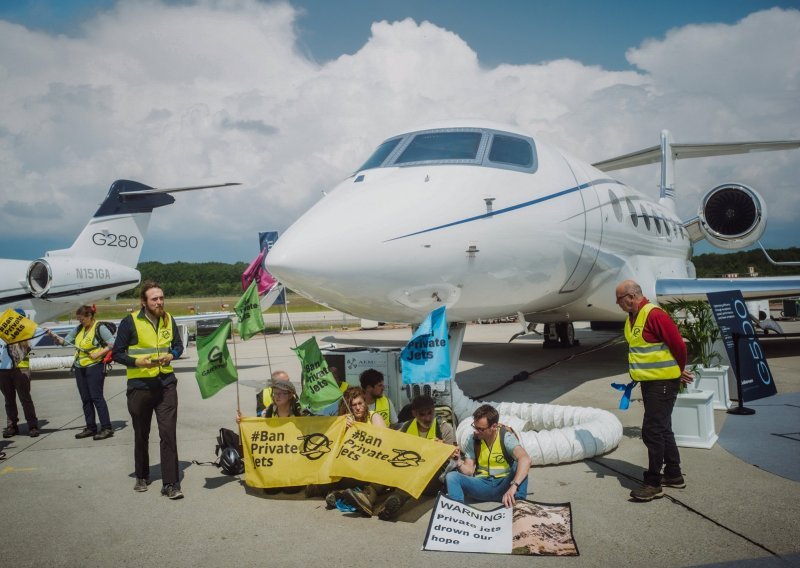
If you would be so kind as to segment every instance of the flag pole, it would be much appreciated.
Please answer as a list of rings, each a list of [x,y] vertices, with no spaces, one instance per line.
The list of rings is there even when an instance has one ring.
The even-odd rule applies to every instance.
[[[237,358],[236,345],[235,334],[231,326],[231,341],[233,348],[234,361],[234,365],[238,373],[238,362]],[[241,414],[240,403],[239,381],[236,379],[236,389],[237,409],[237,413]]]

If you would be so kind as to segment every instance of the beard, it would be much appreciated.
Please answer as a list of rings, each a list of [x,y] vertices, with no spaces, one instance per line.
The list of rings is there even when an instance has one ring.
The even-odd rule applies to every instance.
[[[146,311],[153,317],[159,319],[163,317],[164,317],[165,313],[166,313],[164,308],[162,307],[157,307],[153,309],[152,310],[146,307]]]

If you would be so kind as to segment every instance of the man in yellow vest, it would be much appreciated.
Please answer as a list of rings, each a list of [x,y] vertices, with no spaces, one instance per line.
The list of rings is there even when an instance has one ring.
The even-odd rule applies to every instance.
[[[155,412],[160,438],[160,466],[163,486],[161,494],[171,499],[183,498],[180,485],[176,432],[178,399],[177,392],[177,380],[170,362],[180,356],[184,349],[176,323],[164,307],[164,294],[159,284],[152,281],[146,281],[141,284],[140,299],[142,307],[138,313],[126,316],[120,323],[113,349],[113,359],[127,367],[127,405],[131,415],[135,438],[134,452],[136,482],[133,490],[140,492],[147,491],[150,479],[148,443],[153,413]]]
[[[625,337],[629,345],[629,372],[632,379],[641,385],[644,410],[642,429],[642,439],[648,451],[648,467],[643,476],[644,486],[631,491],[630,497],[638,501],[648,501],[664,496],[662,486],[681,488],[686,487],[680,466],[680,457],[672,429],[671,416],[681,382],[692,383],[693,374],[685,369],[687,358],[686,346],[676,325],[666,313],[643,296],[641,286],[631,279],[620,283],[616,289],[616,302],[621,309],[628,313],[624,329]]]
[[[447,497],[463,503],[468,496],[478,501],[501,501],[505,507],[511,507],[517,499],[524,499],[527,495],[528,475],[532,460],[513,432],[499,424],[499,413],[492,405],[484,404],[473,413],[473,434],[461,449],[465,459],[456,461],[455,469],[446,475]]]
[[[35,407],[31,397],[31,382],[29,364],[29,353],[31,349],[28,340],[8,345],[0,339],[0,389],[4,397],[7,423],[7,427],[2,432],[3,438],[9,438],[19,434],[18,422],[19,418],[16,400],[18,396],[28,425],[29,437],[36,437],[40,435]],[[20,309],[16,309],[17,313],[25,316],[25,312]]]
[[[359,378],[361,386],[365,393],[365,399],[369,410],[381,415],[387,425],[395,425],[398,421],[397,413],[390,399],[384,395],[385,386],[383,374],[375,369],[368,369],[361,373]]]

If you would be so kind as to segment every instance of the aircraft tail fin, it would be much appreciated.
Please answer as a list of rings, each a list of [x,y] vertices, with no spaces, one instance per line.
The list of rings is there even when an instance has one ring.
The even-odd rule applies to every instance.
[[[104,260],[125,266],[135,267],[138,263],[144,239],[153,209],[174,203],[175,199],[170,193],[191,190],[234,185],[240,184],[234,183],[163,189],[157,189],[135,181],[127,180],[117,180],[112,183],[105,199],[69,249],[56,250],[47,252],[45,256],[78,256]]]

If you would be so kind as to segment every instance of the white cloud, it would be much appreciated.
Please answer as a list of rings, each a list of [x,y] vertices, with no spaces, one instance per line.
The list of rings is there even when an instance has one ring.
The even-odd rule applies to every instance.
[[[202,1],[192,5],[166,6],[153,0],[121,3],[117,8],[85,23],[82,37],[53,37],[0,21],[0,221],[11,231],[73,237],[102,198],[111,180],[128,178],[163,187],[226,181],[244,181],[244,188],[179,195],[177,204],[153,215],[150,255],[161,260],[245,259],[256,253],[256,231],[285,228],[325,191],[360,164],[384,137],[415,124],[450,117],[477,117],[519,124],[591,162],[656,144],[661,128],[670,128],[678,142],[800,138],[800,12],[773,10],[753,14],[735,25],[692,25],[631,48],[626,55],[638,72],[613,72],[566,59],[533,65],[480,66],[477,54],[457,35],[425,21],[374,22],[368,42],[355,53],[318,66],[297,48],[294,23],[296,12],[287,4],[263,4],[254,0]],[[794,152],[679,162],[678,181],[683,216],[692,216],[700,192],[730,178],[752,184],[767,197],[775,223],[790,223],[800,204],[798,158]],[[658,177],[654,167],[623,173],[625,180],[652,192]],[[47,206],[44,214],[20,205],[20,195]]]

